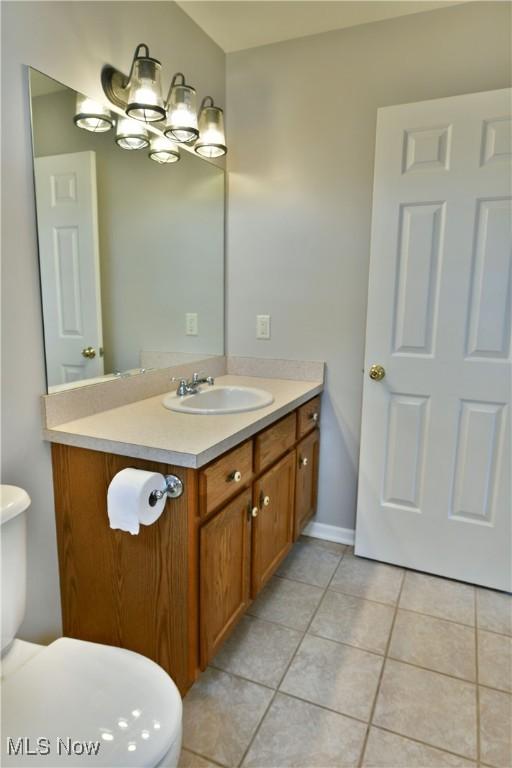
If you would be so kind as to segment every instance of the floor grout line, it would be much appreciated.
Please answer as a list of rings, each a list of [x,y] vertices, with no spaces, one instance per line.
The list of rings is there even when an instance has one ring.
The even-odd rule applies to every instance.
[[[398,736],[404,739],[440,752],[460,758],[474,764],[475,766],[480,765],[475,758],[471,758],[466,755],[441,747],[432,744],[421,740],[415,737],[398,732],[384,726],[371,723],[370,727],[393,735]]]
[[[476,679],[472,680],[441,671],[405,660],[395,656],[387,654],[386,660],[394,661],[419,670],[425,671],[448,678],[455,681],[475,686],[477,684]]]
[[[478,632],[480,632],[499,636],[500,637],[506,638],[510,640],[512,637],[512,635],[505,633],[498,632],[494,630],[485,629],[485,628],[478,626],[476,628]]]
[[[368,721],[366,720],[344,712],[340,712],[320,703],[311,701],[311,700],[298,696],[300,695],[290,693],[284,690],[277,689],[276,692],[285,697],[293,699],[332,714],[338,715],[340,717],[349,719],[363,725],[368,725]]]
[[[372,727],[373,721],[385,668],[388,659],[388,655],[397,615],[398,613],[398,609],[406,574],[403,572],[392,621],[387,641],[382,665],[371,709],[366,732],[361,751],[360,759],[358,764],[359,768],[363,766],[364,757],[366,750],[371,727]]]
[[[293,627],[282,623],[259,615],[251,614],[247,611],[243,615],[248,617],[252,620],[258,620],[262,622],[270,624],[277,627],[301,634],[305,632],[306,630],[302,628]],[[319,599],[323,599],[323,595],[322,597]],[[308,622],[309,625],[309,619]],[[226,639],[229,640],[229,638]]]
[[[221,667],[217,666],[212,662],[210,662],[207,668],[211,668],[218,672],[221,672],[235,678],[264,688],[273,692],[277,690],[276,688],[270,685],[247,677],[239,673],[224,669]]]
[[[187,747],[182,747],[182,752],[187,751],[195,756],[207,761],[221,768],[229,768],[226,765],[212,758],[206,756],[194,750]]]

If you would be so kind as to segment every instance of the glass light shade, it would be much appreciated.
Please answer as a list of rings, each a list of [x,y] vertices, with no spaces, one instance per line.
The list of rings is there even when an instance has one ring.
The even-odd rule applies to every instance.
[[[126,114],[130,117],[146,122],[155,122],[164,119],[166,114],[161,93],[161,66],[158,60],[148,57],[139,57],[134,60],[132,73],[128,87]]]
[[[165,131],[165,135],[177,142],[182,143],[189,142],[195,140],[199,136],[197,117],[196,94],[195,89],[190,86],[183,84],[177,84],[172,86],[168,106],[168,119]]]
[[[74,118],[74,122],[78,127],[91,132],[96,132],[100,133],[109,131],[112,127],[114,122],[111,113],[104,105],[81,94],[77,94],[76,101],[76,112]]]
[[[223,110],[213,105],[204,105],[204,101],[199,116],[198,126],[199,128],[199,139],[194,148],[197,153],[202,156],[208,158],[215,158],[226,154],[227,150],[225,139]]]
[[[159,136],[151,139],[149,157],[156,162],[161,164],[174,163],[180,161],[180,153],[178,147],[168,138],[164,136]]]
[[[150,144],[146,127],[140,121],[127,117],[119,117],[117,120],[115,141],[118,146],[127,150],[135,150],[147,148]]]

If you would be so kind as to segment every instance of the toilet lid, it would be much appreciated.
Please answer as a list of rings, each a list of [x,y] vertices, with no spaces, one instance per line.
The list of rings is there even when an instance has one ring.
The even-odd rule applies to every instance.
[[[51,644],[3,682],[2,689],[2,766],[46,765],[50,766],[73,765],[103,766],[129,768],[133,766],[156,766],[181,734],[182,704],[180,695],[173,681],[161,667],[141,655],[122,649],[62,637]],[[40,759],[29,753],[34,752]]]

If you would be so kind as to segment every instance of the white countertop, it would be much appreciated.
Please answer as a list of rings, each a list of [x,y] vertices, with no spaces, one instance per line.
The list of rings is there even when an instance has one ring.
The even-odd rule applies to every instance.
[[[274,397],[274,402],[265,408],[243,413],[211,415],[181,414],[167,409],[161,404],[166,394],[162,394],[78,419],[44,430],[44,436],[48,441],[110,453],[163,462],[179,466],[195,468],[201,467],[226,451],[242,442],[322,391],[324,384],[320,381],[301,381],[227,375],[216,378],[216,384],[249,386],[268,390]]]

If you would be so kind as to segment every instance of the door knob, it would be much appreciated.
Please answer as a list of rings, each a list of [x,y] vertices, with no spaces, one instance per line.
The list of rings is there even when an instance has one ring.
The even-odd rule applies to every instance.
[[[301,457],[299,460],[299,466],[300,468],[305,467],[308,465],[308,458],[306,457]]]
[[[83,348],[81,353],[84,358],[91,359],[95,358],[96,354],[96,349],[91,346],[90,346]]]
[[[270,497],[268,496],[264,496],[263,499],[263,505],[265,506],[269,506],[270,504]]]
[[[251,513],[252,517],[254,518],[258,516],[258,506],[257,508],[256,506],[252,508]]]
[[[369,377],[373,380],[378,381],[382,380],[385,376],[386,372],[383,366],[379,364],[375,364],[370,367],[369,372]]]

